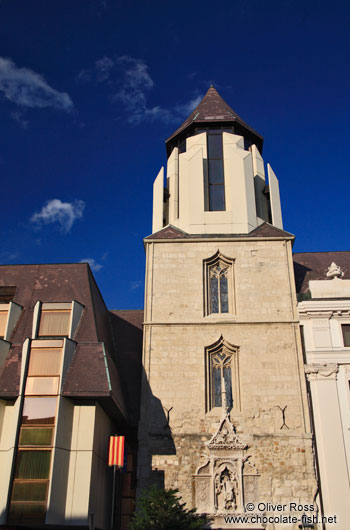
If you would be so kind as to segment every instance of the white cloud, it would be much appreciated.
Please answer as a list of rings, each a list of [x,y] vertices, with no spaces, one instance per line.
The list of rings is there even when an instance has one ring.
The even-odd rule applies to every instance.
[[[148,66],[144,60],[132,57],[127,55],[124,55],[113,59],[109,57],[105,56],[95,62],[94,68],[88,69],[82,69],[78,74],[76,80],[86,82],[93,81],[99,83],[106,83],[111,92],[111,97],[112,101],[121,103],[127,116],[127,121],[131,124],[138,124],[143,121],[162,121],[166,123],[176,123],[186,118],[198,104],[203,97],[197,94],[194,98],[187,102],[177,105],[173,108],[164,108],[159,105],[149,106],[148,101],[155,84],[150,74]]]
[[[42,108],[51,107],[66,111],[72,111],[74,108],[73,102],[68,94],[64,92],[60,92],[49,86],[44,77],[30,69],[18,67],[11,59],[0,57],[0,89],[8,100],[17,105],[22,107],[37,108]]]
[[[138,59],[128,56],[122,56],[117,59],[116,63],[120,72],[121,78],[118,84],[118,88],[112,99],[122,102],[128,114],[128,119],[129,123],[137,123],[148,120],[160,120],[167,123],[179,121],[187,117],[198,104],[203,97],[199,95],[186,103],[177,105],[172,109],[164,108],[160,106],[148,107],[148,101],[149,93],[154,87],[154,82],[149,73],[148,65],[142,59]]]
[[[108,57],[104,57],[96,61],[95,66],[97,74],[97,79],[100,83],[108,79],[114,66],[114,62]]]
[[[103,266],[95,261],[95,259],[91,258],[85,258],[81,260],[80,259],[80,263],[87,263],[89,264],[92,271],[95,272],[96,272],[100,271],[103,267]]]
[[[202,95],[198,95],[184,104],[178,104],[175,108],[176,113],[177,113],[181,116],[187,117],[187,116],[191,114],[194,109],[198,106],[203,97]]]
[[[133,290],[138,289],[142,284],[142,280],[138,280],[136,281],[132,281],[130,285],[130,289]]]
[[[0,253],[0,261],[5,262],[12,261],[18,258],[19,257],[19,253],[18,252],[14,252],[4,251]]]
[[[85,205],[84,201],[80,200],[76,200],[71,203],[62,201],[58,199],[51,199],[43,207],[40,212],[35,212],[30,219],[30,221],[38,225],[58,223],[63,232],[68,233],[72,227],[72,226],[76,219],[82,218]]]
[[[24,129],[27,129],[29,126],[29,121],[24,119],[23,116],[23,112],[19,111],[16,111],[11,113],[11,117]]]

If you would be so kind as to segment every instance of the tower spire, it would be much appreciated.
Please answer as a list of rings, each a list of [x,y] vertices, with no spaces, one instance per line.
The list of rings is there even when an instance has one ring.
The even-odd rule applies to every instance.
[[[187,136],[191,136],[193,131],[196,127],[234,126],[235,132],[249,140],[251,144],[255,144],[262,153],[263,137],[246,123],[224,100],[212,83],[204,97],[188,117],[176,131],[166,140],[167,154],[169,156],[174,146],[178,145],[179,141]]]

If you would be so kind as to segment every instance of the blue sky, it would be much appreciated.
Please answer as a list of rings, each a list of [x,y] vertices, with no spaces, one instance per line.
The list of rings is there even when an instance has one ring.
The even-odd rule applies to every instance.
[[[152,183],[165,159],[165,140],[187,116],[212,82],[223,97],[241,117],[264,136],[264,159],[271,164],[279,179],[285,229],[296,234],[295,251],[349,250],[348,210],[349,196],[348,132],[350,83],[349,64],[350,8],[348,2],[247,0],[168,2],[164,1],[62,0],[0,0],[0,165],[2,200],[0,263],[57,263],[91,259],[95,276],[109,308],[143,308],[144,254],[142,238],[151,233]]]

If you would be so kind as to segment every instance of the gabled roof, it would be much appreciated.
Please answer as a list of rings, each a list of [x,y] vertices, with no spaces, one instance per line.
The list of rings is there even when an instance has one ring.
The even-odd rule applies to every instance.
[[[350,251],[327,251],[325,252],[316,252],[294,253],[293,257],[296,288],[297,293],[306,293],[309,289],[309,280],[327,280],[327,271],[332,262],[334,262],[340,267],[344,274],[343,279],[350,279]]]
[[[109,406],[110,414],[133,426],[137,425],[139,404],[139,395],[135,390],[135,380],[139,382],[141,375],[142,329],[143,311],[124,312],[124,320],[132,320],[130,326],[121,325],[122,318],[108,311],[90,269],[89,264],[80,264],[0,265],[0,294],[22,307],[21,314],[9,340],[10,345],[6,358],[0,358],[0,398],[13,399],[18,396],[19,390],[23,343],[32,333],[34,307],[37,301],[46,302],[70,302],[74,300],[85,306],[73,339],[77,345],[74,355],[65,377],[63,389],[63,395],[73,398],[98,398],[105,407]]]
[[[226,122],[231,124],[238,123],[243,128],[250,132],[249,133],[257,138],[260,148],[263,142],[263,137],[252,128],[245,122],[240,117],[223,99],[212,84],[201,101],[186,120],[182,124],[166,141],[166,144],[170,143],[174,138],[183,132],[187,128],[194,124],[202,124]]]

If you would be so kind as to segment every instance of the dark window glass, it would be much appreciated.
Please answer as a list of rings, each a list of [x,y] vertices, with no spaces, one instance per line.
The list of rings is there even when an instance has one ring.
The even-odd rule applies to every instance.
[[[9,522],[19,522],[26,521],[40,523],[44,523],[46,515],[46,503],[29,503],[15,502],[11,502],[10,510],[9,515]]]
[[[218,184],[223,184],[224,182],[224,177],[223,160],[221,159],[213,159],[212,161],[210,158],[208,163],[209,169],[209,185]]]
[[[343,324],[342,326],[343,338],[345,348],[350,346],[350,324]]]
[[[222,400],[221,389],[221,371],[220,367],[216,367],[212,369],[213,378],[212,382],[213,392],[213,406],[216,407],[221,407]]]
[[[49,478],[50,465],[51,451],[44,451],[40,450],[36,451],[28,450],[19,450],[17,456],[17,460],[15,478],[22,479],[45,479]]]
[[[210,186],[209,187],[209,210],[212,211],[224,211],[225,209],[225,203],[224,186],[222,185],[212,185]]]
[[[15,481],[13,488],[12,497],[12,501],[46,501],[47,490],[48,486],[48,481],[35,481],[17,482]]]
[[[222,159],[223,155],[222,138],[221,134],[211,135],[213,134],[208,134],[208,156],[209,160],[212,159]]]
[[[210,279],[210,291],[211,309],[211,313],[218,313],[219,311],[218,296],[218,278],[213,276]]]
[[[53,428],[30,428],[26,427],[21,429],[19,443],[20,446],[28,446],[32,445],[39,446],[50,446],[52,442]]]
[[[179,153],[187,152],[186,151],[186,140],[185,140],[181,142],[180,141],[179,148]]]
[[[226,365],[223,369],[223,374],[225,387],[226,397],[226,405],[227,407],[232,408],[233,403],[232,394],[232,386],[231,367]]]
[[[223,160],[222,130],[221,128],[217,130],[210,130],[207,135],[208,165],[208,170],[209,202],[208,206],[209,211],[224,211],[225,209],[224,169]]]
[[[249,149],[251,145],[251,141],[246,138],[244,138],[244,148],[245,150],[249,150]]]
[[[36,398],[26,397],[24,401],[24,406],[22,420],[22,424],[45,424],[50,425],[55,423],[55,419],[57,398],[55,397],[40,397]]]
[[[220,297],[221,313],[228,313],[229,310],[228,305],[228,284],[227,277],[225,276],[221,276],[220,281]]]

